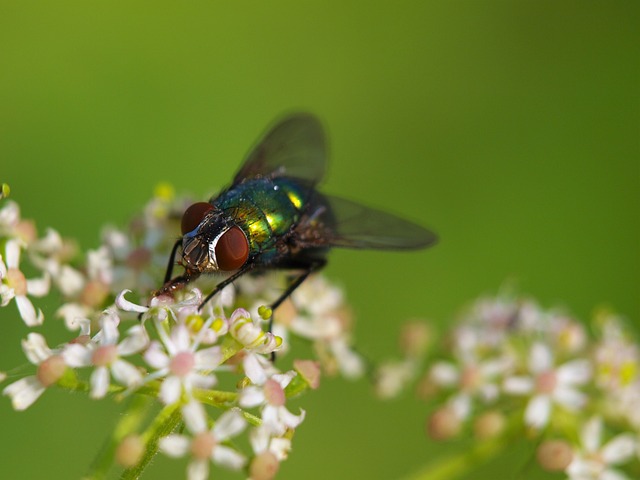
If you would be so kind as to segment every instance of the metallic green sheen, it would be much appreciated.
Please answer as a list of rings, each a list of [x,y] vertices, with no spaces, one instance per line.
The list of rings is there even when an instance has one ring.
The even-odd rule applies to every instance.
[[[245,233],[249,242],[250,255],[261,254],[266,260],[271,254],[276,255],[276,241],[290,231],[291,227],[299,220],[301,212],[304,208],[307,189],[293,178],[278,178],[272,179],[258,178],[247,180],[220,194],[215,200],[215,205],[231,218]]]

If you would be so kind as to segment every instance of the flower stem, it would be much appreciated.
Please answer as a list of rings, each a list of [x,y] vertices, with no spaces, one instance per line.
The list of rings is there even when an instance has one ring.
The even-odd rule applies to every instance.
[[[146,446],[145,452],[140,462],[135,467],[125,470],[120,477],[123,480],[133,480],[139,478],[144,470],[155,456],[157,454],[159,446],[159,440],[173,431],[180,422],[181,418],[180,403],[177,402],[162,409],[162,410],[142,436],[144,442]]]
[[[105,478],[114,461],[114,457],[117,446],[127,434],[134,432],[138,429],[144,420],[150,403],[153,400],[149,397],[139,395],[132,396],[125,413],[120,418],[110,437],[106,439],[101,449],[91,464],[89,472],[85,478],[95,480]]]

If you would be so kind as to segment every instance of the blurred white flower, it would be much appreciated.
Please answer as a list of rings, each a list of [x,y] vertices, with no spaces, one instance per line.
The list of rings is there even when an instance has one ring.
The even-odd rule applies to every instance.
[[[44,392],[46,388],[55,383],[62,377],[67,366],[65,361],[58,350],[53,350],[49,348],[44,337],[37,333],[29,333],[26,340],[22,340],[22,348],[29,361],[33,364],[38,366],[36,375],[25,377],[11,384],[4,388],[3,393],[11,398],[13,408],[19,411],[24,410],[34,403],[40,396]]]
[[[581,446],[574,454],[574,458],[566,470],[570,480],[632,480],[627,476],[614,467],[625,463],[634,457],[638,444],[636,435],[629,433],[623,433],[616,436],[603,445],[602,443],[603,429],[602,417],[596,416],[585,423],[580,434]]]
[[[591,378],[592,370],[590,362],[586,359],[578,359],[567,362],[559,366],[554,366],[554,357],[548,345],[536,341],[529,352],[528,366],[531,376],[513,376],[505,379],[503,386],[505,392],[516,395],[527,395],[531,396],[525,411],[525,421],[528,425],[540,429],[547,425],[550,417],[553,404],[557,403],[570,410],[577,410],[585,405],[588,397],[582,392],[578,390],[579,386],[583,385]]]
[[[164,378],[160,390],[160,399],[166,404],[171,404],[177,402],[183,393],[191,395],[193,388],[210,388],[216,384],[217,380],[212,371],[218,366],[222,360],[221,350],[219,346],[198,350],[199,345],[197,341],[192,340],[189,329],[183,324],[173,325],[169,336],[160,328],[162,343],[154,341],[144,355],[146,362],[157,370],[148,378]]]
[[[187,479],[192,480],[206,480],[209,476],[209,463],[211,462],[232,470],[240,470],[246,463],[246,457],[234,449],[223,444],[227,440],[240,434],[246,428],[246,422],[239,412],[235,410],[230,410],[222,414],[211,429],[207,429],[207,419],[204,409],[201,404],[192,400],[182,408],[183,417],[188,430],[193,436],[171,434],[161,439],[159,445],[162,452],[171,457],[181,457],[190,454],[191,458],[187,468]]]
[[[92,341],[86,344],[75,343],[67,345],[63,352],[63,356],[69,365],[75,367],[96,367],[90,376],[91,398],[101,398],[105,396],[108,390],[111,375],[119,383],[127,387],[134,387],[142,384],[143,376],[137,367],[120,357],[129,356],[141,352],[149,343],[147,332],[140,324],[129,329],[125,338],[119,344],[118,317],[111,312],[105,312],[100,321],[102,328]]]
[[[38,297],[44,296],[48,294],[50,286],[49,276],[45,273],[43,278],[27,280],[25,276],[20,269],[20,241],[12,239],[7,241],[5,249],[6,257],[6,266],[3,260],[2,255],[0,255],[0,306],[5,307],[11,300],[15,300],[17,306],[21,317],[27,326],[31,327],[43,324],[44,318],[43,314],[40,309],[36,310],[27,295]]]

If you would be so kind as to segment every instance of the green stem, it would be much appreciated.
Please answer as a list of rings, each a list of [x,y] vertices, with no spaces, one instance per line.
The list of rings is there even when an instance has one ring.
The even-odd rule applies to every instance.
[[[142,473],[157,453],[159,448],[159,440],[173,431],[181,421],[180,402],[165,407],[158,415],[142,436],[146,449],[142,459],[135,467],[125,470],[121,476],[121,480],[131,480],[138,479]]]
[[[120,418],[110,437],[106,439],[101,449],[95,457],[85,478],[95,480],[104,479],[114,462],[114,458],[117,447],[125,436],[139,429],[145,418],[151,399],[148,397],[136,395],[131,398],[125,413]]]

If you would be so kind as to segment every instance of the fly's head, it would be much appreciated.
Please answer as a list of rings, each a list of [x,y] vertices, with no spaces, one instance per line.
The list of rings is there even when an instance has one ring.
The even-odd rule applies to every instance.
[[[221,271],[225,272],[237,270],[246,263],[250,252],[248,240],[243,230],[239,227],[219,209],[207,202],[199,202],[190,206],[184,213],[181,226],[183,235],[182,246],[182,254],[184,265],[187,271],[206,273]]]

